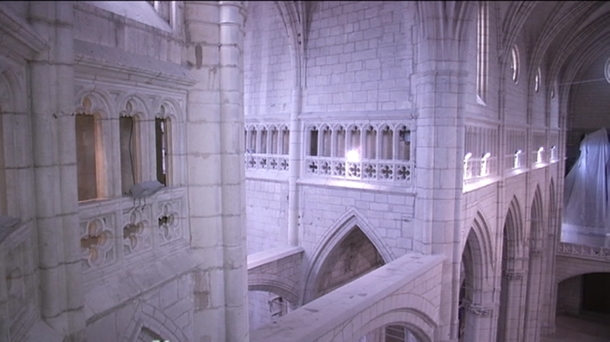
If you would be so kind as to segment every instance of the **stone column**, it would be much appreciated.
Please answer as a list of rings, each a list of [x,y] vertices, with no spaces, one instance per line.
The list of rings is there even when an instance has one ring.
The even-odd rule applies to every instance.
[[[189,92],[187,107],[186,131],[188,200],[190,209],[189,219],[191,236],[191,248],[201,263],[192,274],[194,285],[194,341],[248,341],[247,278],[245,228],[245,180],[243,138],[244,123],[243,100],[243,62],[242,57],[244,12],[240,2],[222,2],[186,2],[185,7],[186,30],[188,39],[186,49],[186,63],[198,82]]]
[[[245,197],[244,137],[244,114],[243,99],[244,95],[243,80],[243,49],[245,12],[241,1],[220,1],[220,108],[220,116],[222,165],[222,216],[224,257],[226,341],[248,341],[249,331],[248,321],[247,259],[245,212],[246,212]]]
[[[462,41],[463,37],[462,33],[468,26],[476,4],[457,2],[446,3],[434,2],[420,2],[417,6],[419,14],[419,39],[415,83],[415,103],[417,111],[416,152],[416,172],[414,176],[417,193],[416,211],[413,224],[416,229],[413,250],[429,254],[443,254],[447,256],[443,269],[439,324],[434,336],[437,341],[456,341],[459,327],[458,312],[461,252],[460,245],[462,221],[461,217],[464,142],[464,95],[466,80],[465,66],[467,41]]]
[[[540,334],[541,298],[541,276],[543,260],[542,255],[542,249],[537,250],[530,250],[529,257],[527,292],[527,296],[525,308],[524,331],[524,341],[540,341]]]
[[[42,317],[52,328],[65,336],[65,341],[79,341],[85,339],[84,333],[85,323],[82,310],[84,300],[81,285],[81,268],[78,209],[74,111],[73,56],[73,2],[30,2],[29,20],[32,26],[49,44],[49,49],[35,56],[30,64],[31,98],[31,108],[32,114],[36,201],[41,310]]]
[[[298,183],[297,182],[300,176],[301,164],[301,123],[298,117],[302,109],[302,87],[296,86],[292,92],[292,104],[290,120],[290,128],[289,169],[289,194],[288,203],[289,207],[288,218],[288,241],[290,246],[298,246],[299,242],[299,215],[300,209]]]
[[[525,274],[521,271],[507,271],[502,274],[502,297],[500,303],[500,314],[498,318],[498,341],[521,341],[522,331],[522,327],[525,297],[524,294],[525,290],[523,275]]]

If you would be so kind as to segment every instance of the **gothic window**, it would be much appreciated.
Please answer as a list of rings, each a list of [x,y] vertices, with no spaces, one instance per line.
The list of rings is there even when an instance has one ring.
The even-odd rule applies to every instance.
[[[327,126],[323,126],[320,132],[321,135],[319,144],[320,142],[319,152],[320,156],[329,157],[330,157],[331,153],[331,147],[332,133],[331,129]]]
[[[386,125],[381,131],[381,159],[392,160],[393,158],[394,137],[393,131],[390,127]]]
[[[257,135],[257,131],[255,127],[250,127],[246,133],[246,152],[251,153],[255,153],[257,152],[256,147]]]
[[[128,194],[133,185],[138,182],[136,175],[136,151],[137,141],[136,126],[134,118],[130,116],[123,116],[119,118],[119,129],[120,151],[121,175],[121,186],[123,194]]]
[[[162,184],[166,186],[168,185],[168,171],[169,161],[168,157],[169,127],[169,120],[166,118],[155,118],[155,136],[156,158],[156,168],[157,180]]]
[[[538,93],[540,88],[541,74],[541,70],[539,66],[538,68],[535,76],[534,85],[534,89],[536,93]]]
[[[511,62],[510,66],[511,72],[511,78],[516,85],[518,83],[519,69],[519,55],[517,46],[515,44],[511,50]]]
[[[258,148],[259,153],[261,153],[265,154],[269,153],[268,146],[268,134],[267,129],[266,127],[262,127],[260,131],[260,148]]]
[[[270,148],[268,152],[268,153],[272,154],[276,154],[278,153],[279,139],[279,133],[277,128],[273,126],[270,130]]]
[[[281,154],[284,155],[288,155],[289,153],[289,148],[290,144],[289,137],[289,130],[285,127],[283,127],[281,131],[281,138],[282,136],[281,143]]]
[[[489,25],[488,20],[488,5],[487,1],[481,1],[479,7],[477,30],[477,73],[476,88],[479,99],[484,102],[486,98],[487,85],[488,69],[489,34],[488,27]]]
[[[361,131],[359,127],[353,125],[349,131],[348,139],[347,144],[348,142],[346,153],[351,153],[350,156],[356,159],[360,159],[361,149]]]
[[[97,153],[98,147],[96,123],[96,119],[93,115],[76,114],[75,117],[76,142],[77,162],[78,201],[94,199],[98,197]]]
[[[345,157],[345,129],[341,126],[339,126],[335,128],[334,133],[334,145],[333,156],[336,157],[341,158]]]
[[[364,131],[365,139],[364,138],[365,143],[365,147],[363,153],[363,158],[370,159],[376,159],[377,153],[376,148],[377,150],[377,132],[375,128],[370,125],[367,125]]]
[[[411,131],[405,126],[401,126],[399,130],[397,149],[397,159],[402,160],[411,160]]]
[[[317,127],[312,127],[310,131],[309,148],[309,154],[307,155],[314,156],[318,156],[318,139],[319,133]]]

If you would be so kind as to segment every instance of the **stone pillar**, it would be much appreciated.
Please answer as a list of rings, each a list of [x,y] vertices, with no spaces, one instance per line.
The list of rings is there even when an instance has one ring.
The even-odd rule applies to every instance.
[[[241,2],[222,2],[185,2],[185,20],[188,39],[186,49],[186,63],[198,82],[189,92],[187,107],[187,169],[188,199],[190,210],[191,247],[201,263],[192,275],[194,284],[194,341],[248,341],[247,283],[245,215],[245,179],[243,141],[244,122],[243,101],[243,24],[245,17]]]
[[[31,97],[35,177],[37,224],[41,309],[42,318],[55,330],[65,336],[65,341],[79,341],[85,339],[84,334],[85,323],[82,310],[84,300],[81,285],[81,268],[78,209],[74,111],[73,56],[73,2],[30,2],[29,20],[32,26],[49,44],[49,49],[35,56],[30,63]]]
[[[542,250],[530,250],[529,259],[528,275],[527,292],[527,296],[525,308],[524,331],[523,341],[540,341],[540,330],[541,302],[541,276],[543,260],[542,255]]]
[[[458,311],[461,250],[462,206],[464,138],[464,102],[466,78],[465,66],[467,41],[463,41],[463,32],[469,25],[476,4],[465,2],[418,2],[418,18],[419,39],[415,83],[417,125],[416,138],[416,172],[414,176],[417,193],[417,202],[413,225],[416,229],[413,250],[426,253],[447,255],[443,268],[440,311],[438,326],[435,333],[435,341],[457,341],[459,325]]]
[[[477,342],[494,341],[493,331],[493,311],[492,307],[475,304],[471,304],[466,307],[464,312],[466,325],[464,336],[460,341]]]
[[[289,169],[289,194],[288,203],[289,207],[288,218],[288,241],[290,246],[298,246],[299,242],[299,215],[300,211],[299,194],[298,186],[297,182],[300,176],[301,164],[301,123],[298,117],[302,109],[302,88],[299,85],[292,90],[292,104],[290,120],[290,128]]]
[[[507,271],[502,274],[502,297],[500,301],[500,314],[498,318],[498,342],[513,341],[521,341],[522,331],[522,327],[525,297],[523,271]]]

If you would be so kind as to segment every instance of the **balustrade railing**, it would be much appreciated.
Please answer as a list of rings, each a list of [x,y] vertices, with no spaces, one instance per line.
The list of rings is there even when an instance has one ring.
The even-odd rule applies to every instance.
[[[610,261],[610,248],[606,247],[594,246],[582,245],[562,242],[558,244],[557,253],[559,255],[593,260],[602,261]]]
[[[345,158],[310,156],[305,157],[305,171],[308,176],[320,176],[344,179],[368,181],[398,183],[407,183],[411,182],[414,165],[411,161],[391,160],[378,160],[364,159],[360,161],[349,161]]]
[[[246,152],[245,157],[245,161],[246,169],[258,169],[278,171],[288,171],[288,155],[266,154],[261,154]]]

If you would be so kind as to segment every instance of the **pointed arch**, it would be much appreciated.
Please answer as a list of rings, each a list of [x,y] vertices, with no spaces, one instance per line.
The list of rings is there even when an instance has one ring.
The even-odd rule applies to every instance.
[[[75,113],[93,114],[97,115],[101,118],[105,119],[110,117],[115,111],[115,107],[111,95],[102,89],[91,87],[87,87],[77,92],[75,96]]]
[[[482,266],[477,271],[476,275],[481,277],[483,279],[491,280],[491,274],[493,274],[493,270],[491,268],[495,263],[493,250],[490,235],[489,224],[488,226],[487,221],[482,213],[482,211],[478,210],[472,222],[469,226],[469,229],[462,247],[462,255],[467,252],[467,248],[470,248],[470,252],[476,260],[477,264]],[[485,284],[481,283],[482,287]]]
[[[530,240],[530,251],[541,251],[544,238],[544,215],[542,195],[539,185],[537,185],[532,202],[531,208],[530,223],[529,242]]]
[[[507,245],[502,248],[506,248],[506,256],[510,259],[516,259],[522,255],[522,244],[524,233],[522,215],[518,199],[514,195],[509,206],[503,228],[503,232]]]
[[[137,341],[140,334],[158,336],[170,341],[187,341],[188,338],[175,322],[162,311],[144,302],[139,303],[129,326],[125,331],[126,333],[121,340],[122,342]]]
[[[321,270],[332,251],[351,233],[357,228],[363,233],[382,258],[384,263],[388,263],[396,258],[394,254],[382,238],[378,235],[369,222],[354,209],[351,209],[336,221],[326,232],[312,253],[311,263],[308,271],[306,274],[306,279],[302,299],[304,304],[312,300],[315,294],[317,281]]]

